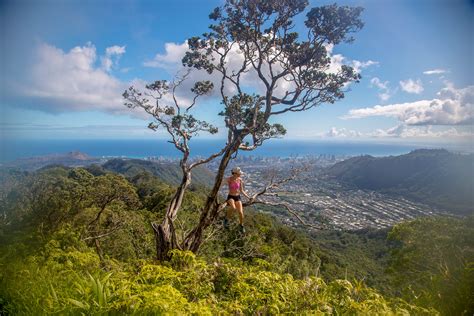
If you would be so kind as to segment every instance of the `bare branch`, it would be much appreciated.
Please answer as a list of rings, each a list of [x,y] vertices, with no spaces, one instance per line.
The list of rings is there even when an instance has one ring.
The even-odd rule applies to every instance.
[[[308,170],[309,166],[303,166],[299,168],[293,168],[289,176],[275,181],[275,175],[272,175],[272,176],[268,184],[264,186],[261,190],[257,192],[250,197],[249,202],[250,203],[257,200],[258,197],[265,195],[271,190],[282,186],[282,185],[295,179],[302,173]]]
[[[268,184],[264,186],[261,190],[253,194],[248,201],[243,203],[244,207],[250,206],[254,204],[261,204],[273,206],[278,206],[283,207],[291,214],[296,217],[301,224],[305,226],[317,229],[321,229],[321,228],[311,224],[305,223],[297,213],[286,203],[281,202],[279,203],[262,200],[258,198],[262,196],[268,195],[271,190],[282,186],[282,185],[295,179],[303,172],[308,170],[309,166],[303,166],[299,168],[293,168],[289,176],[275,181],[275,175],[272,176]],[[222,209],[226,206],[224,205]]]
[[[186,69],[186,72],[181,76],[177,76],[174,81],[172,86],[172,96],[175,106],[177,110],[178,116],[180,113],[180,107],[177,101],[176,96],[176,89],[186,80],[189,75],[191,71],[191,69]]]
[[[105,233],[101,234],[102,235],[90,236],[82,239],[82,241],[84,241],[92,239],[97,239],[102,238],[108,236],[112,234],[124,226],[121,224],[119,224],[117,225]]]
[[[251,145],[251,146],[243,144],[242,143],[239,147],[239,150],[247,151],[251,151],[256,149],[258,146],[255,144]]]
[[[284,203],[276,203],[265,201],[255,201],[251,204],[261,204],[273,206],[278,206],[285,207],[289,213],[296,217],[298,220],[302,225],[312,227],[312,225],[310,224],[305,223],[297,213],[293,210],[291,208],[288,204]]]
[[[227,145],[218,152],[207,157],[207,158],[199,160],[191,164],[189,167],[190,170],[199,165],[205,164],[219,156],[220,156],[229,148],[230,144],[228,143]]]

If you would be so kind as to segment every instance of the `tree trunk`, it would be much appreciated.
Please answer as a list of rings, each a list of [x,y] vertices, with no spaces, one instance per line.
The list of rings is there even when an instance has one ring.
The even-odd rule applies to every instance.
[[[97,254],[98,254],[100,259],[100,263],[103,264],[104,260],[102,248],[101,248],[99,239],[95,237],[94,242],[96,248]]]
[[[217,218],[219,205],[217,200],[220,188],[224,177],[225,171],[233,155],[238,149],[242,141],[242,137],[237,137],[232,146],[224,153],[218,169],[217,175],[216,175],[213,188],[209,194],[205,205],[202,210],[199,222],[195,228],[187,235],[183,243],[183,248],[191,251],[195,253],[198,251],[202,243],[204,230]]]
[[[157,260],[162,261],[166,261],[170,259],[169,253],[168,252],[173,249],[178,248],[172,235],[174,234],[174,228],[169,220],[165,220],[159,225],[152,223],[152,226],[155,233],[156,248]]]
[[[180,208],[187,188],[191,182],[191,172],[188,170],[183,170],[183,178],[175,194],[169,204],[162,223],[158,225],[152,222],[152,227],[155,233],[157,259],[160,261],[166,261],[170,259],[168,252],[173,249],[181,249],[176,239],[175,229],[173,223]]]

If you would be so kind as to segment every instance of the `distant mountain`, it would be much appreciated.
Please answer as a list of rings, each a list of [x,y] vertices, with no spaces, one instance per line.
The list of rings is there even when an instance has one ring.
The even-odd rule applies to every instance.
[[[402,195],[408,198],[423,202],[457,214],[469,214],[474,212],[474,154],[457,154],[441,149],[437,150],[419,149],[405,155],[376,158],[371,156],[364,156],[356,157],[337,163],[326,170],[325,175],[346,184],[362,189],[375,190]]]
[[[90,156],[84,153],[77,151],[74,151],[66,153],[58,153],[41,156],[30,157],[18,159],[14,161],[8,162],[3,164],[2,167],[23,169],[24,170],[34,170],[42,168],[48,165],[61,165],[74,167],[75,166],[82,166],[91,164],[101,161],[98,159]]]
[[[158,177],[163,181],[169,184],[174,185],[179,184],[182,176],[181,170],[178,163],[168,162],[158,162],[136,159],[111,159],[102,165],[102,168],[108,171],[111,171],[122,174],[128,178],[132,178],[140,173],[148,172]],[[203,186],[208,187],[213,183],[215,175],[206,168],[200,166],[193,169],[192,180],[193,187],[201,187]]]
[[[20,159],[6,163],[0,166],[0,181],[3,174],[7,175],[11,170],[22,171],[34,171],[40,169],[48,169],[56,166],[73,167],[86,167],[92,173],[96,175],[108,171],[122,174],[129,179],[143,172],[148,172],[159,178],[164,182],[172,185],[176,185],[180,183],[182,177],[178,162],[162,162],[134,159],[126,159],[116,158],[107,160],[93,157],[78,151],[74,151],[68,153],[39,156]],[[192,182],[192,188],[205,187],[212,185],[215,175],[204,167],[200,166],[193,169]]]

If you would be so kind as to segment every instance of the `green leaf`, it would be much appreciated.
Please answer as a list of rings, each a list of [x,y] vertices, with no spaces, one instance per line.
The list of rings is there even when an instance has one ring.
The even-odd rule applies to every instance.
[[[90,310],[90,306],[86,303],[84,303],[74,299],[68,298],[67,300],[71,303],[80,308],[88,310],[89,308]]]

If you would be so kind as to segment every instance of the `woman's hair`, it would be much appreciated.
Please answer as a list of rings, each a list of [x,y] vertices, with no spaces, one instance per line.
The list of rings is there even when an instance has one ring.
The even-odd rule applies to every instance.
[[[236,174],[242,175],[243,173],[240,168],[241,167],[236,167],[232,169],[231,172],[233,175]]]

